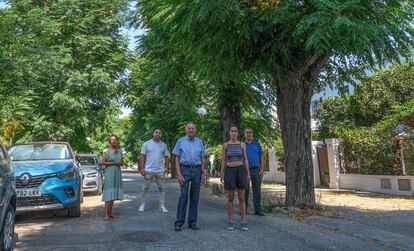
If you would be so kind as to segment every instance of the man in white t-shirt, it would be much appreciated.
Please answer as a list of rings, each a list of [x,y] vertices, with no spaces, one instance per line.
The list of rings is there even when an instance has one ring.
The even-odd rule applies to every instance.
[[[145,142],[141,150],[140,163],[140,172],[145,179],[142,192],[141,199],[141,203],[139,207],[139,212],[144,212],[145,208],[145,202],[148,192],[148,191],[154,177],[158,185],[159,195],[159,208],[161,212],[165,213],[169,212],[168,211],[165,206],[165,196],[164,181],[165,175],[169,174],[169,153],[167,147],[165,143],[161,141],[162,132],[160,128],[155,128],[153,131],[153,138]]]

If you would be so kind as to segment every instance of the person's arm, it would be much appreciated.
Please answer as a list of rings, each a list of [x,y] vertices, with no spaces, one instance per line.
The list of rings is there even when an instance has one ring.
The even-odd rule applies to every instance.
[[[259,158],[260,162],[260,169],[259,174],[262,178],[264,174],[264,168],[265,158],[263,152],[262,147],[259,143],[259,150],[260,160]]]
[[[204,158],[206,153],[205,152],[204,146],[202,141],[200,139],[201,151],[201,183],[204,183],[206,179],[206,175],[205,166]]]
[[[113,161],[108,161],[106,152],[104,152],[102,158],[101,166],[102,164],[105,167],[115,165],[117,165],[117,163]]]
[[[175,162],[176,170],[178,181],[181,186],[184,184],[184,178],[181,173],[180,166],[180,156],[176,156],[175,158]]]
[[[145,160],[146,156],[145,154],[141,154],[140,156],[139,165],[139,171],[143,177],[144,175],[145,177]]]
[[[117,162],[119,166],[120,167],[125,165],[124,160],[124,156],[122,155],[120,160],[117,161]]]
[[[184,183],[184,178],[181,173],[180,165],[181,147],[181,142],[179,139],[176,143],[174,148],[173,149],[172,153],[175,157],[175,164],[176,172],[179,184],[182,186]]]
[[[264,168],[265,158],[263,154],[262,154],[260,158],[260,171],[259,173],[262,178],[264,174]]]
[[[165,176],[169,174],[170,172],[170,165],[169,152],[167,146],[164,144],[163,143],[164,149],[164,174]]]
[[[169,160],[169,156],[167,155],[165,156],[164,157],[164,168],[165,166],[164,174],[167,175],[170,173]]]
[[[244,162],[247,173],[247,179],[249,183],[250,180],[250,170],[248,161],[246,151],[246,146],[244,142],[242,145],[244,156]]]
[[[226,156],[226,151],[227,145],[225,142],[222,147],[222,159],[221,163],[220,180],[223,185],[224,183],[224,179],[225,165],[225,161],[227,157]]]

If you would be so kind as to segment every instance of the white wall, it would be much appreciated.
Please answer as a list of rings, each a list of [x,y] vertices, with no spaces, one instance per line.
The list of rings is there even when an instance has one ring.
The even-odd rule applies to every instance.
[[[269,162],[269,171],[265,172],[264,174],[263,181],[268,182],[274,182],[284,184],[286,183],[286,179],[285,172],[283,172],[279,170],[280,166],[280,163],[278,158],[274,152],[272,151],[274,150],[269,149],[269,156],[268,154]],[[318,160],[317,153],[317,148],[318,146],[323,144],[323,142],[319,141],[313,141],[312,144],[312,156],[314,171],[314,182],[315,186],[320,186],[321,184],[320,177]]]
[[[350,189],[357,190],[374,192],[387,194],[409,196],[414,196],[414,191],[412,190],[414,185],[414,176],[402,176],[380,175],[370,175],[348,174],[341,174],[340,177],[341,189]],[[398,179],[406,179],[410,180],[411,184],[411,191],[405,191],[399,190],[398,183]],[[381,188],[381,179],[389,179],[391,183],[391,189],[385,189]]]
[[[326,140],[328,151],[328,158],[330,178],[330,182],[329,187],[335,189],[349,189],[373,192],[396,195],[410,196],[414,196],[414,176],[405,176],[383,175],[371,175],[349,174],[344,174],[340,172],[340,161],[338,147],[341,141],[337,139],[328,139]],[[399,190],[398,180],[403,180],[411,184],[411,190],[409,191]],[[385,179],[389,181],[391,185],[391,187],[387,189],[381,187],[381,179]]]

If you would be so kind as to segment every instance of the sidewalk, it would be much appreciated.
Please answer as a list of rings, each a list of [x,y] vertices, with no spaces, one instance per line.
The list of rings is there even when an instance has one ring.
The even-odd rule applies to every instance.
[[[319,205],[329,207],[343,207],[361,210],[368,210],[382,212],[401,210],[414,211],[414,198],[411,197],[395,196],[376,193],[351,190],[322,188],[315,188],[316,203]],[[273,203],[277,205],[283,205],[284,198],[286,189],[286,185],[276,184],[262,183],[262,203],[265,204]],[[216,184],[221,186],[220,178],[210,178],[209,180],[210,184]]]
[[[285,215],[297,221],[317,226],[321,228],[378,244],[388,248],[402,250],[414,250],[414,198],[410,197],[393,196],[375,193],[347,190],[342,190],[319,188],[315,188],[316,203],[321,206],[321,210],[309,213],[304,213],[299,210],[293,212],[283,207],[286,186],[278,184],[263,184],[262,189],[262,203],[264,208],[267,209],[267,215],[273,215],[278,216]],[[216,184],[216,186],[221,186],[219,178],[210,178],[210,184]]]

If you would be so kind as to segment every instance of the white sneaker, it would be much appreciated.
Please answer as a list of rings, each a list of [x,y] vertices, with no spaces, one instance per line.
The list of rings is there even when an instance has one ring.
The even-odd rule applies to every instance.
[[[160,212],[164,213],[168,213],[168,211],[164,204],[160,204],[159,211],[160,209]]]
[[[145,204],[143,203],[141,203],[138,210],[140,212],[144,212],[145,210]]]

